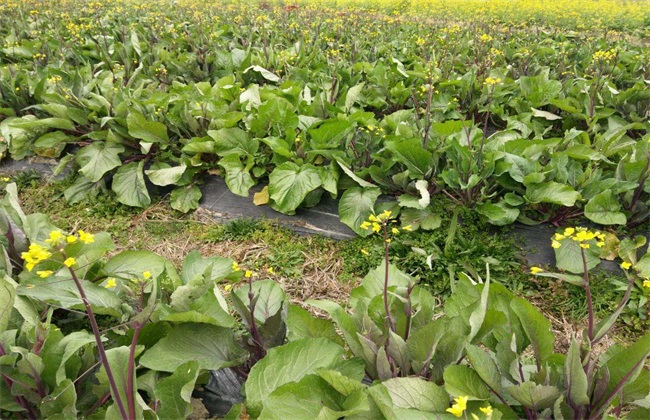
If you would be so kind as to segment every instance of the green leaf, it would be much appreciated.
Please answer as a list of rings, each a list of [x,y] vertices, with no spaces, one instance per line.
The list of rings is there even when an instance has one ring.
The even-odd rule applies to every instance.
[[[556,120],[560,120],[563,118],[559,116],[551,113],[547,111],[540,110],[535,108],[531,108],[534,117],[538,117],[543,118],[547,120],[553,121]]]
[[[310,312],[297,305],[289,304],[288,309],[288,313],[286,321],[287,327],[287,337],[288,341],[296,341],[300,339],[310,337],[315,338],[322,337],[327,338],[336,343],[341,345],[345,344],[336,332],[333,323],[329,320],[314,317]]]
[[[482,203],[476,206],[476,211],[480,214],[487,218],[489,223],[498,226],[502,226],[512,224],[517,218],[519,216],[520,210],[511,206],[507,205],[505,201],[502,200],[495,204],[488,202]]]
[[[309,193],[321,186],[322,182],[317,168],[310,164],[299,166],[292,162],[285,162],[275,168],[269,176],[269,191],[271,200],[270,204],[273,209],[289,215],[295,214],[295,211]]]
[[[481,379],[489,386],[492,391],[502,396],[501,381],[501,375],[497,366],[494,360],[487,352],[476,346],[469,344],[465,347],[467,356],[472,366]]]
[[[633,381],[644,367],[645,362],[650,353],[650,333],[646,333],[643,337],[624,350],[619,352],[608,360],[605,365],[609,373],[609,380],[603,397],[600,401],[596,402],[597,409],[608,407],[611,402],[624,385]],[[593,412],[597,412],[595,408]]]
[[[0,332],[6,331],[11,317],[11,313],[13,309],[16,294],[14,285],[5,279],[6,274],[0,278]]]
[[[431,153],[422,147],[419,139],[413,138],[386,142],[386,148],[394,154],[397,161],[403,163],[410,171],[409,176],[412,178],[424,178],[432,168],[433,157]]]
[[[173,209],[181,212],[186,213],[199,207],[199,203],[202,196],[202,192],[198,186],[191,184],[192,185],[178,187],[173,190],[170,196],[170,204]]]
[[[343,193],[339,202],[339,214],[341,222],[350,227],[353,231],[361,236],[369,236],[373,231],[361,229],[360,225],[373,213],[375,203],[382,191],[378,188],[368,188],[354,187],[347,190]]]
[[[130,111],[127,117],[127,121],[128,133],[133,137],[144,141],[148,143],[156,143],[167,144],[169,140],[167,133],[167,129],[165,125],[159,122],[151,121],[147,120],[144,115],[136,111]]]
[[[160,319],[164,321],[179,323],[191,322],[196,323],[206,323],[221,327],[232,328],[235,324],[235,319],[227,312],[228,308],[223,308],[217,294],[219,293],[218,286],[215,285],[212,291],[203,292],[201,296],[190,302],[186,311],[172,312],[165,311],[161,308]]]
[[[641,277],[650,278],[650,252],[647,252],[634,266],[638,273]]]
[[[363,88],[365,83],[362,82],[348,89],[345,100],[345,106],[344,108],[346,112],[350,112],[351,109],[354,104],[359,98],[361,96],[361,92]]]
[[[341,168],[344,172],[347,175],[358,184],[362,187],[369,188],[374,188],[377,186],[367,181],[366,181],[359,177],[350,169],[340,161],[336,159],[336,162]]]
[[[191,324],[187,323],[176,326],[169,330],[168,334],[147,351],[140,359],[140,364],[147,368],[160,371],[173,372],[187,360],[197,361],[200,369],[211,369],[216,370],[240,364],[246,359],[247,354],[235,340],[234,330],[227,328],[223,328],[206,324]]]
[[[39,405],[40,413],[43,417],[57,416],[62,416],[62,418],[77,418],[77,410],[76,406],[77,400],[77,393],[73,383],[70,379],[65,379],[56,388],[52,390],[50,394],[43,399]]]
[[[432,360],[438,344],[445,332],[445,320],[439,319],[427,324],[409,336],[406,342],[406,351],[415,373],[420,374],[426,366],[427,368]]]
[[[402,226],[411,225],[413,230],[416,230],[420,228],[424,230],[433,230],[440,227],[442,220],[440,216],[432,213],[427,210],[415,209],[407,209],[402,210],[400,218]]]
[[[582,258],[582,252],[584,252],[588,270],[595,268],[600,262],[600,249],[592,245],[586,249],[581,248],[579,242],[571,240],[562,240],[560,248],[555,248],[554,250],[556,261],[556,265],[558,269],[570,272],[576,274],[580,274],[584,273],[584,266]]]
[[[85,310],[85,307],[79,295],[78,289],[69,276],[61,277],[53,276],[45,280],[31,280],[27,283],[20,285],[16,291],[18,295],[25,296],[42,301],[42,302],[51,303],[66,309],[70,309]],[[108,315],[119,318],[123,315],[120,310],[122,302],[113,292],[88,281],[82,280],[81,283],[86,295],[88,301],[96,314]]]
[[[310,143],[313,149],[317,150],[322,149],[335,149],[340,147],[344,142],[345,137],[353,130],[354,126],[350,121],[344,120],[326,120],[318,124],[317,128],[310,128],[308,132],[311,138]]]
[[[218,130],[212,130],[208,131],[208,135],[214,140],[214,151],[217,155],[222,156],[234,155],[239,156],[253,155],[258,151],[259,143],[257,139],[251,139],[247,132],[235,127],[236,128],[226,128]]]
[[[514,298],[510,305],[513,311],[519,319],[526,335],[530,342],[534,352],[538,368],[550,357],[553,352],[554,336],[551,330],[551,323],[531,304],[526,300],[522,298]]]
[[[508,387],[508,391],[512,397],[524,406],[535,411],[537,411],[552,407],[561,395],[560,390],[554,386],[540,385],[530,381],[517,385]]]
[[[124,152],[125,148],[121,145],[109,142],[95,142],[90,145],[82,148],[75,156],[75,160],[80,166],[79,172],[83,174],[85,178],[92,182],[98,182],[106,173],[122,164],[119,154]]]
[[[113,178],[112,189],[116,194],[119,202],[129,206],[138,207],[147,207],[151,201],[146,186],[143,173],[144,161],[133,162],[120,167]]]
[[[251,176],[248,169],[242,164],[238,155],[229,155],[219,161],[219,165],[226,171],[225,176],[226,183],[231,192],[244,197],[248,197],[250,188],[255,185],[255,182]]]
[[[116,384],[118,394],[125,406],[127,402],[127,391],[129,387],[128,369],[130,357],[130,346],[122,346],[106,350],[106,357]],[[100,383],[108,383],[106,372],[102,363],[98,377]],[[137,395],[136,386],[136,379],[134,375],[133,382],[130,387]],[[138,346],[135,356],[137,357],[144,348],[144,346]],[[118,398],[111,388],[111,395],[114,402]]]
[[[580,346],[577,341],[573,338],[565,361],[564,372],[565,380],[567,391],[566,395],[568,403],[572,406],[581,406],[589,404],[590,400],[588,394],[588,379],[583,367],[580,355]]]
[[[172,185],[179,181],[179,180],[185,172],[187,167],[184,163],[176,167],[172,167],[165,163],[157,162],[152,165],[150,169],[144,171],[145,173],[153,184],[159,186],[165,186]]]
[[[526,191],[525,198],[531,203],[548,203],[562,205],[568,207],[573,206],[580,197],[580,193],[574,190],[571,186],[554,182],[543,182],[545,183],[528,185]]]
[[[394,378],[383,382],[382,384],[388,391],[393,403],[393,407],[405,409],[415,409],[421,411],[435,413],[444,413],[449,405],[449,396],[444,388],[421,378],[406,377],[402,378]]]
[[[477,372],[469,367],[464,365],[452,365],[446,367],[443,375],[445,388],[450,395],[455,397],[462,396],[468,396],[470,400],[487,400],[490,396],[490,391],[488,387],[483,381]]]
[[[280,81],[280,77],[276,75],[268,70],[260,66],[256,65],[249,67],[243,71],[244,74],[250,71],[251,71],[255,72],[259,74],[265,79],[273,82],[277,82]]]
[[[156,414],[162,419],[182,419],[186,418],[192,413],[191,396],[200,371],[198,362],[193,360],[178,366],[172,375],[162,379],[156,383],[154,390],[155,397],[160,401],[160,406]]]
[[[170,269],[168,261],[163,257],[153,252],[144,250],[138,251],[124,251],[114,256],[108,260],[102,269],[102,274],[106,277],[113,277],[126,280],[130,280],[134,278],[142,278],[143,272],[149,271],[153,277],[158,277],[165,271]],[[174,271],[173,275],[178,276]]]
[[[621,206],[620,201],[611,190],[606,190],[591,198],[585,206],[584,211],[585,216],[592,221],[604,225],[625,225],[627,222],[627,218],[624,213],[621,212]]]
[[[270,280],[264,280],[253,282],[253,292],[257,298],[255,312],[255,318],[257,322],[263,324],[281,310],[286,302],[286,296],[280,285],[276,281]],[[246,323],[250,325],[250,316],[249,305],[250,301],[248,295],[250,288],[246,285],[235,290],[231,293],[231,297],[236,310]]]
[[[336,370],[318,369],[315,373],[323,379],[338,392],[345,396],[349,396],[361,390],[365,389],[365,385],[355,379],[349,377]]]
[[[49,382],[53,382],[58,386],[66,380],[66,363],[71,359],[78,358],[78,351],[86,345],[96,343],[94,335],[84,331],[74,331],[61,339],[57,346],[62,352],[60,359],[57,357],[58,366],[52,363],[54,360],[46,360],[45,372],[43,373],[44,379],[48,379]],[[49,380],[49,373],[52,367],[55,369],[54,381]],[[54,365],[51,367],[50,364]]]
[[[270,394],[281,386],[290,382],[297,382],[307,375],[315,373],[319,369],[333,369],[342,362],[345,352],[343,348],[325,338],[307,338],[270,349],[265,358],[254,365],[245,384],[245,390],[247,398],[247,405],[250,409],[251,414],[259,413],[265,400]]]

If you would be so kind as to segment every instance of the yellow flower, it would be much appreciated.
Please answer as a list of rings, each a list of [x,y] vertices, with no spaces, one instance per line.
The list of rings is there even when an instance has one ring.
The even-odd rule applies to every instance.
[[[240,268],[237,262],[233,262],[231,268],[232,270],[236,272],[240,271]]]
[[[116,287],[116,280],[113,278],[109,278],[106,283],[104,287],[108,289],[108,288],[112,288]]]
[[[643,286],[647,288],[650,288],[650,279],[647,279],[643,281]]]
[[[403,227],[402,226],[402,230],[407,231],[412,231],[412,227],[409,223],[409,225],[407,225]]]
[[[371,225],[371,223],[367,221],[365,221],[360,225],[360,229],[361,228],[365,230],[369,229]]]
[[[555,233],[554,238],[557,242],[558,241],[565,239],[565,236],[558,233]]]
[[[245,273],[245,277],[247,278],[251,278],[253,276],[253,272],[249,270],[246,270]]]
[[[36,273],[39,277],[44,278],[46,278],[52,275],[53,273],[53,271],[49,270],[43,270],[41,271],[37,271]]]
[[[5,182],[9,182],[10,180],[10,178],[8,177],[4,177],[1,179]]]
[[[65,266],[70,267],[71,267],[76,264],[76,259],[73,257],[68,257],[63,263]]]
[[[621,263],[620,266],[622,269],[627,270],[630,268],[631,268],[632,264],[629,262],[625,262],[625,261]]]
[[[465,396],[461,396],[454,399],[454,403],[452,407],[447,409],[446,411],[451,413],[452,414],[457,417],[461,417],[463,413],[466,409],[467,407],[467,402],[469,397]]]
[[[487,416],[489,417],[492,416],[493,412],[493,408],[490,406],[486,407],[481,407],[479,408],[481,412],[482,412]]]
[[[561,247],[561,243],[556,240],[552,240],[552,245],[551,243],[552,248],[557,249]]]
[[[385,210],[380,216],[380,219],[385,220],[389,219],[391,217],[392,213],[393,212],[389,210]]]
[[[534,267],[536,266],[530,268],[531,275],[532,274],[537,274],[543,271],[543,269],[539,267]]]
[[[31,244],[29,247],[28,252],[21,253],[21,257],[26,263],[26,267],[28,271],[31,271],[38,263],[51,257],[52,254],[45,248],[37,244]]]
[[[272,275],[276,273],[275,272],[273,268],[274,267],[268,267],[267,272]]]
[[[581,248],[588,249],[590,248],[590,244],[582,244],[581,242],[580,246]]]
[[[143,273],[143,277],[145,280],[151,278],[152,274],[148,271],[144,271]]]
[[[566,228],[563,234],[565,236],[572,236],[575,231],[575,229],[571,227],[567,228]]]
[[[72,244],[77,242],[77,237],[73,235],[69,235],[68,237],[67,235],[66,241],[68,244]]]
[[[375,222],[372,225],[372,230],[377,233],[379,233],[381,229],[381,225],[379,223]]]
[[[224,286],[224,290],[226,291],[230,291],[232,288],[232,284],[228,284]]]
[[[63,237],[63,235],[61,231],[57,230],[50,231],[49,238],[44,241],[52,245],[55,245],[59,243]]]
[[[399,234],[399,229],[398,229],[394,227],[391,230],[393,234]]]
[[[94,235],[92,234],[87,233],[82,230],[78,230],[79,238],[81,241],[82,242],[86,244],[89,244],[94,242]]]
[[[380,219],[375,216],[376,215],[371,214],[369,217],[369,220],[372,222],[380,222]]]
[[[361,249],[360,252],[364,255],[369,255],[369,252],[365,249]]]

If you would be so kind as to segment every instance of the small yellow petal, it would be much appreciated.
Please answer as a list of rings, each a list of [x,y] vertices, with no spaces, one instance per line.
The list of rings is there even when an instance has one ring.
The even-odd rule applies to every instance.
[[[146,271],[144,272],[143,273],[143,277],[144,279],[148,279],[151,278],[152,274],[150,273],[152,272]]]
[[[76,259],[73,257],[69,257],[62,263],[68,267],[71,267],[76,264]]]

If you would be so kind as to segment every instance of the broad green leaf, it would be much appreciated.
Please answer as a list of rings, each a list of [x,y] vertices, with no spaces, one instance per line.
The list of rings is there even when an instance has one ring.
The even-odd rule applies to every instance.
[[[395,156],[396,160],[402,163],[408,168],[410,172],[409,176],[413,179],[424,178],[432,168],[433,157],[430,152],[422,147],[419,139],[414,138],[390,141],[386,143],[386,148],[392,152]]]
[[[552,407],[561,395],[560,390],[554,386],[540,385],[530,381],[527,381],[520,385],[510,386],[507,390],[513,398],[526,407],[537,411]]]
[[[587,218],[596,223],[603,225],[625,225],[627,222],[627,218],[621,210],[621,204],[619,199],[615,196],[611,190],[608,190],[598,194],[589,200],[584,209],[584,213]]]
[[[347,190],[343,193],[339,202],[339,214],[341,222],[345,224],[358,234],[362,236],[369,236],[373,231],[361,229],[360,225],[373,213],[375,203],[381,192],[379,188],[368,188],[354,187]]]
[[[473,368],[479,376],[489,387],[492,391],[502,396],[501,381],[501,375],[495,362],[486,351],[474,345],[468,344],[465,349],[466,349],[467,356]]]
[[[306,338],[301,340],[292,342],[269,350],[266,357],[253,366],[245,385],[245,390],[247,398],[247,404],[253,415],[260,412],[264,401],[274,391],[284,384],[300,381],[305,375],[314,374],[319,369],[334,369],[342,360],[345,352],[343,348],[325,338]]]
[[[43,417],[57,416],[61,416],[61,418],[77,418],[77,410],[76,406],[77,400],[77,393],[73,383],[70,379],[64,379],[57,387],[52,390],[50,394],[43,399],[39,405],[40,413]]]
[[[530,342],[536,359],[538,368],[550,357],[553,352],[554,336],[551,330],[551,323],[531,304],[526,300],[522,298],[514,298],[510,305],[513,311],[518,316],[526,335]]]
[[[84,311],[85,307],[79,295],[78,289],[69,276],[62,277],[52,276],[45,280],[31,280],[20,285],[15,292],[19,295],[25,296],[42,301],[42,302],[51,303],[66,309],[74,309]],[[81,280],[87,299],[96,314],[109,315],[118,318],[122,317],[121,307],[122,301],[111,291],[88,281]]]
[[[613,399],[625,384],[632,382],[639,374],[640,370],[644,368],[644,364],[650,353],[650,333],[647,333],[633,344],[624,350],[619,352],[608,360],[605,365],[609,373],[609,380],[603,398],[595,404],[600,409],[608,406]]]
[[[222,156],[234,155],[239,156],[254,155],[257,151],[259,147],[259,142],[255,139],[251,139],[248,133],[238,128],[226,128],[218,130],[212,130],[208,131],[208,135],[214,140],[214,151],[217,155]]]
[[[94,335],[84,331],[75,331],[62,338],[60,342],[56,344],[62,351],[61,358],[57,358],[58,366],[54,365],[55,373],[54,383],[58,386],[66,380],[66,364],[70,358],[78,357],[78,351],[86,345],[96,343]],[[55,362],[48,359],[43,376],[46,378],[49,377],[50,363]]]
[[[564,369],[565,382],[567,390],[566,396],[569,403],[573,406],[589,405],[590,401],[588,394],[588,379],[582,364],[580,353],[580,344],[573,338],[566,359]]]
[[[255,318],[258,323],[264,323],[282,309],[286,302],[286,296],[280,285],[271,279],[253,282],[253,292],[257,298],[255,309]],[[246,324],[250,324],[250,316],[249,307],[250,301],[248,295],[250,289],[247,284],[233,291],[231,294],[235,308]]]
[[[243,71],[244,74],[250,71],[256,72],[257,73],[261,75],[264,79],[274,82],[276,82],[280,81],[280,77],[266,69],[260,66],[256,65],[249,67]]]
[[[406,377],[402,378],[394,378],[383,382],[382,384],[388,391],[395,408],[414,409],[421,411],[433,413],[444,413],[449,405],[449,396],[443,387],[434,384],[424,379],[412,377]]]
[[[241,162],[239,156],[233,154],[221,159],[218,164],[225,170],[225,177],[226,183],[231,192],[237,195],[245,197],[249,196],[249,189],[256,184],[251,176],[249,171]]]
[[[200,369],[211,369],[216,370],[227,367],[239,365],[246,359],[247,353],[236,341],[233,329],[218,327],[206,324],[193,324],[187,323],[173,327],[168,334],[147,351],[140,359],[140,364],[150,369],[168,372],[173,372],[182,364],[189,360],[197,361]]]
[[[470,400],[485,400],[490,398],[490,391],[488,387],[481,378],[476,371],[465,365],[452,365],[446,367],[443,376],[445,382],[444,386],[446,390],[450,395],[455,397],[462,396],[468,396]]]
[[[531,108],[534,117],[538,117],[543,118],[547,120],[553,121],[556,120],[560,120],[563,118],[559,116],[554,114],[547,111],[540,110],[535,108]]]
[[[342,144],[344,144],[344,140],[354,127],[352,122],[345,120],[326,120],[318,124],[317,128],[310,128],[308,132],[311,138],[310,143],[313,149],[333,149],[341,147]]]
[[[445,332],[445,320],[439,319],[427,324],[409,336],[406,342],[406,349],[409,360],[415,373],[420,374],[426,366],[427,368],[432,360],[438,344]]]
[[[413,230],[421,229],[426,230],[433,230],[440,227],[442,220],[440,215],[431,213],[427,210],[415,209],[407,209],[402,210],[400,219],[403,226],[410,225]]]
[[[2,276],[0,279],[0,332],[6,331],[11,315],[14,305],[16,294],[15,288],[13,284],[9,282]]]
[[[315,373],[323,379],[338,392],[347,397],[358,391],[364,390],[366,386],[358,380],[346,376],[340,372],[335,370],[319,369]]]
[[[477,212],[487,218],[488,222],[493,225],[502,226],[512,224],[517,218],[519,216],[520,210],[506,204],[506,202],[502,200],[495,204],[488,202],[482,203],[475,207]]]
[[[221,327],[232,328],[235,324],[235,319],[227,312],[227,308],[223,308],[217,296],[218,290],[218,286],[215,285],[213,289],[203,293],[190,302],[186,311],[173,312],[162,309],[160,312],[161,320],[170,322],[181,323],[191,322],[196,323],[206,323]]]
[[[336,160],[337,164],[339,165],[346,175],[347,175],[358,184],[362,187],[369,188],[373,188],[377,187],[373,184],[364,180],[356,175],[355,173],[339,160]]]
[[[173,209],[181,212],[186,213],[199,207],[199,202],[202,196],[201,190],[198,186],[191,184],[192,185],[178,187],[173,190],[170,196],[170,204]]]
[[[128,372],[130,356],[130,346],[122,346],[106,350],[106,355],[117,389],[117,391],[126,409],[127,403],[127,391],[129,388]],[[102,363],[98,377],[100,383],[108,383],[107,375]],[[133,382],[130,386],[134,393],[134,400],[137,393],[136,380],[134,375]],[[136,358],[142,351],[145,346],[138,346],[135,353]],[[118,398],[111,388],[111,395],[114,402]],[[139,411],[137,405],[136,406],[136,411]]]
[[[641,277],[650,278],[650,252],[649,252],[639,259],[639,260],[634,266],[635,269]]]
[[[338,303],[326,300],[310,300],[305,303],[327,312],[343,335],[347,345],[355,356],[359,357],[363,356],[363,349],[357,337],[357,327],[353,319]]]
[[[299,166],[292,162],[285,162],[275,168],[269,176],[269,189],[271,201],[270,204],[272,208],[286,214],[295,214],[295,211],[309,193],[321,186],[322,182],[317,168],[310,164],[306,164]]]
[[[361,83],[356,85],[347,90],[345,101],[345,111],[349,113],[351,109],[355,102],[359,99],[360,95],[365,83]]]
[[[580,193],[574,190],[571,186],[554,182],[544,182],[542,183],[529,185],[526,190],[525,198],[531,203],[548,203],[562,205],[568,207],[573,206],[580,197]]]
[[[113,277],[126,280],[130,280],[136,278],[142,278],[144,271],[150,272],[153,277],[159,277],[165,270],[169,270],[169,264],[165,258],[153,252],[144,250],[138,251],[124,251],[116,255],[107,261],[102,270],[102,274],[107,277]]]
[[[118,201],[126,205],[136,207],[147,207],[151,202],[145,183],[143,171],[144,161],[133,162],[120,167],[113,178],[112,186],[112,190],[116,193]]]
[[[556,261],[556,265],[558,269],[570,272],[576,274],[580,274],[584,273],[584,265],[582,257],[582,253],[584,253],[588,270],[595,268],[600,262],[600,249],[592,245],[586,249],[581,248],[579,242],[571,240],[562,240],[560,248],[555,248],[554,250]]]
[[[192,413],[191,396],[200,371],[198,362],[193,360],[178,366],[172,375],[162,379],[156,383],[154,390],[155,397],[160,401],[160,406],[156,414],[162,419],[182,419],[186,418]]]
[[[165,144],[169,142],[166,125],[159,122],[147,120],[147,118],[142,114],[136,111],[130,111],[127,117],[128,134],[147,143],[158,143]]]
[[[477,335],[482,326],[487,312],[489,292],[490,282],[488,278],[481,292],[480,298],[478,302],[478,306],[473,310],[469,318],[470,332],[468,337],[468,341],[472,341]]]
[[[90,145],[82,148],[75,156],[75,160],[80,166],[79,172],[83,174],[85,178],[92,182],[98,182],[106,173],[122,164],[119,154],[124,152],[125,148],[121,145],[109,142],[95,142]]]
[[[308,311],[297,305],[289,304],[288,309],[288,313],[286,321],[287,327],[287,337],[288,341],[296,341],[303,338],[312,337],[312,338],[323,337],[327,338],[336,343],[342,345],[344,344],[340,337],[336,332],[333,323],[329,320],[314,317]]]
[[[149,177],[149,179],[154,185],[163,186],[173,185],[181,178],[187,168],[185,164],[181,164],[180,166],[172,167],[165,163],[154,163],[149,170],[145,170],[145,174]]]

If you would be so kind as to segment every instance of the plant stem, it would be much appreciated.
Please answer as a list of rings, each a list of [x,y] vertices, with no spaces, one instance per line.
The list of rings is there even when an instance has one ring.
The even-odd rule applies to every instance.
[[[385,270],[384,287],[383,294],[384,306],[386,317],[389,327],[392,332],[395,332],[395,328],[393,320],[391,316],[388,301],[388,294],[389,272],[389,249],[388,234],[385,222],[383,225],[385,253],[384,257],[385,263]]]
[[[135,354],[140,332],[145,323],[137,322],[134,327],[134,333],[130,347],[130,350],[128,362],[127,387],[126,391],[127,399],[127,403],[130,419],[135,419],[135,397],[134,399],[135,391],[134,387],[135,381]]]
[[[92,309],[88,301],[82,285],[80,281],[72,267],[67,267],[77,288],[85,308],[94,334],[101,360],[106,372],[110,387],[122,418],[128,418],[126,410],[118,389],[112,370],[108,361],[105,349],[102,342],[97,322]],[[63,252],[63,258],[66,259],[67,257]]]
[[[587,261],[585,253],[584,248],[581,247],[581,255],[583,263],[585,286],[588,308],[588,337],[590,341],[590,344],[593,344],[594,336],[594,317],[592,297],[590,288],[589,279],[589,275]]]

